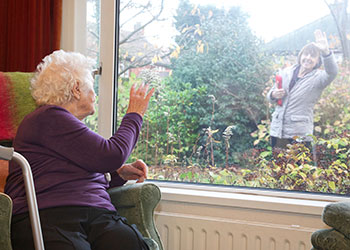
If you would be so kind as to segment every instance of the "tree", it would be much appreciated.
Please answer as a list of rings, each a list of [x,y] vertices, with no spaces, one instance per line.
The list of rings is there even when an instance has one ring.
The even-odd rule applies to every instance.
[[[349,25],[350,20],[349,20],[347,12],[348,4],[348,0],[335,0],[330,3],[326,0],[324,0],[326,4],[330,10],[331,14],[333,17],[337,28],[343,51],[343,56],[344,60],[350,61],[350,23]]]
[[[145,28],[156,22],[166,21],[162,16],[164,9],[164,0],[150,1],[121,0],[120,3],[120,24],[119,31],[120,29],[119,44],[119,62],[120,66],[118,76],[122,76],[127,71],[134,68],[141,68],[149,65],[162,66],[168,67],[168,65],[162,61],[169,57],[171,50],[153,45],[148,40],[144,33]],[[132,31],[126,31],[130,25],[134,26]]]
[[[99,59],[100,37],[100,1],[98,0],[88,0],[87,3],[89,9],[89,6],[92,11],[90,15],[87,19],[87,39],[86,43],[87,55],[96,61],[97,65],[99,64]]]
[[[195,97],[189,114],[197,118],[200,125],[196,132],[203,134],[203,131],[213,131],[218,128],[222,133],[228,125],[236,125],[231,138],[236,146],[234,150],[243,150],[251,139],[250,133],[255,130],[257,125],[264,116],[265,112],[265,99],[262,94],[265,87],[264,83],[268,80],[272,72],[269,67],[269,63],[262,49],[262,43],[252,32],[247,23],[247,16],[237,7],[233,7],[228,11],[209,6],[194,6],[185,1],[181,1],[175,17],[175,24],[180,34],[175,40],[182,51],[172,62],[173,77],[176,84],[172,88],[182,91],[185,83],[190,83],[192,88],[204,87],[207,92],[205,97]],[[221,152],[226,152],[222,142],[216,147],[222,147]],[[225,155],[215,155],[223,160]]]

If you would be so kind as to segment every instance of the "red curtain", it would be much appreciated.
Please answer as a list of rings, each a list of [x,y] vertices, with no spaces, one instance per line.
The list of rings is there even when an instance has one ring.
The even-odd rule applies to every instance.
[[[0,0],[0,71],[7,72],[19,71],[26,72],[31,72],[35,70],[37,65],[41,60],[45,56],[60,48],[62,13],[62,0]]]

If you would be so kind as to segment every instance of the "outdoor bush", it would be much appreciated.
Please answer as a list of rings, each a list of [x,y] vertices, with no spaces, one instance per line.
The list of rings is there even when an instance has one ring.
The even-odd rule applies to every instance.
[[[225,166],[219,166],[195,164],[184,166],[173,165],[170,169],[166,166],[167,172],[166,179],[180,181],[254,187],[299,191],[348,194],[350,190],[350,175],[349,171],[350,161],[350,135],[349,122],[350,93],[348,87],[350,83],[349,67],[345,64],[340,66],[339,76],[325,91],[315,109],[315,122],[314,151],[300,143],[289,145],[287,150],[272,150],[269,141],[269,132],[270,120],[262,120],[255,131],[251,135],[254,140],[252,147],[244,152],[237,153],[238,165],[226,161]],[[158,171],[164,171],[157,168],[151,168],[152,178],[158,178]],[[227,142],[227,135],[223,134],[219,139],[223,144]],[[331,102],[328,107],[327,102]]]
[[[348,64],[339,65],[339,74],[332,84],[326,88],[315,108],[314,150],[299,144],[290,145],[287,150],[272,150],[269,137],[270,117],[274,107],[266,101],[266,93],[274,83],[274,72],[279,68],[287,66],[293,63],[289,57],[270,55],[264,52],[264,43],[253,34],[247,22],[247,16],[238,7],[227,10],[204,6],[193,6],[188,1],[182,0],[179,5],[175,19],[175,26],[178,31],[176,50],[172,53],[171,74],[168,78],[162,79],[156,75],[156,71],[151,64],[139,77],[133,75],[128,79],[119,79],[118,98],[118,123],[126,110],[129,90],[131,82],[146,82],[157,88],[145,117],[139,141],[129,161],[142,157],[150,167],[150,177],[155,179],[277,189],[347,194],[350,186],[349,166],[350,142],[349,138],[350,130],[350,68]]]

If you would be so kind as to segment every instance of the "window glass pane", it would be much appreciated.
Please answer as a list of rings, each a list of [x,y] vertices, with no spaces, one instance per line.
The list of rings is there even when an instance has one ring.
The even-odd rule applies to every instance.
[[[130,160],[141,158],[150,166],[150,178],[162,180],[314,192],[347,194],[350,187],[349,169],[350,139],[350,94],[349,90],[350,78],[349,62],[350,54],[350,22],[348,1],[256,0],[229,1],[219,0],[152,0],[147,2],[139,0],[120,0],[119,70],[118,81],[118,120],[125,114],[130,86],[135,82],[146,82],[157,88],[145,117],[139,140]]]
[[[94,115],[89,116],[85,119],[85,123],[86,123],[88,127],[96,132],[98,131],[98,125],[97,121],[98,113],[98,104],[99,82],[99,76],[98,71],[100,63],[100,0],[88,0],[86,3],[86,55],[91,58],[96,62],[96,71],[94,74],[95,83],[94,84],[94,89],[96,94],[96,98],[95,109],[96,111]]]

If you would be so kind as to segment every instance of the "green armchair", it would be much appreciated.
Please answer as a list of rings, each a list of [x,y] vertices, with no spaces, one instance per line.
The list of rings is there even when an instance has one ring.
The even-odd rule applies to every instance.
[[[311,241],[313,246],[312,250],[350,250],[350,202],[335,202],[327,205],[324,209],[322,215],[322,221],[331,228],[325,229],[321,229],[314,232],[311,237]]]
[[[113,204],[117,207],[118,211],[122,216],[126,217],[129,223],[135,224],[144,237],[150,249],[151,250],[163,250],[163,246],[158,232],[154,223],[154,219],[153,212],[160,200],[161,194],[159,188],[155,185],[151,183],[142,183],[138,184],[126,185],[121,187],[113,188],[108,191],[111,197]],[[10,227],[12,211],[12,201],[10,197],[4,193],[0,193],[0,250],[12,250],[10,236]]]
[[[113,204],[121,215],[127,218],[129,224],[135,224],[145,238],[150,250],[163,250],[162,243],[154,222],[154,210],[161,198],[161,193],[159,188],[155,184],[147,183],[127,184],[121,187],[112,188],[108,190]],[[0,72],[0,159],[9,160],[13,158],[9,157],[2,157],[1,152],[1,145],[10,148],[18,126],[24,116],[35,109],[35,103],[31,96],[29,88],[29,82],[33,74],[20,72],[4,73]],[[12,210],[12,202],[9,196],[1,192],[0,188],[0,250],[11,250],[10,229]],[[28,197],[27,187],[26,192]]]
[[[125,185],[125,186],[114,188],[108,190],[113,203],[116,207],[121,215],[127,218],[128,222],[136,225],[139,230],[145,238],[150,250],[163,250],[162,243],[154,222],[154,210],[160,200],[161,196],[159,188],[155,185],[151,183],[141,183],[139,184]],[[0,250],[11,250],[10,229],[12,210],[12,202],[10,197],[4,193],[0,193]]]
[[[11,245],[10,232],[10,226],[12,211],[12,201],[10,197],[3,193],[0,193],[0,250],[10,250],[12,249]]]
[[[151,250],[163,250],[162,243],[154,221],[154,211],[161,198],[161,193],[159,187],[152,183],[146,183],[138,183],[110,189],[108,191],[113,204],[117,209],[120,215],[127,218],[128,222],[132,224],[135,224],[143,236],[146,237],[146,241]]]

